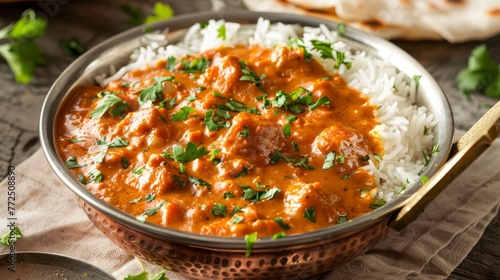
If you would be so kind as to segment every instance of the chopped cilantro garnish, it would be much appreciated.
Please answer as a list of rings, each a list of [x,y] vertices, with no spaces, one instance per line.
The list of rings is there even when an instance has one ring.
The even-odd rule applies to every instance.
[[[243,185],[239,186],[243,188],[243,199],[248,200],[252,202],[257,202],[263,200],[267,200],[272,199],[279,191],[280,193],[280,189],[274,187],[268,190],[260,191],[256,191],[251,188],[251,187]]]
[[[308,163],[308,162],[307,158],[305,158],[301,160],[300,161],[295,163],[294,166],[295,167],[303,167],[309,170],[314,170],[314,167]]]
[[[225,98],[223,95],[221,95],[218,91],[214,90],[212,91],[212,95],[216,97]]]
[[[133,174],[140,175],[142,174],[144,169],[145,169],[145,166],[141,166],[141,167],[136,168],[131,171]]]
[[[341,22],[342,23],[338,23],[336,27],[337,34],[340,36],[344,36],[346,32],[346,26],[345,24]]]
[[[183,72],[188,73],[200,73],[205,72],[206,68],[210,66],[210,62],[205,56],[201,56],[203,57],[195,58],[191,61],[187,59],[182,59],[181,63],[183,71]]]
[[[208,188],[206,189],[210,189],[212,185],[207,182],[201,179],[194,177],[190,176],[189,178],[188,176],[188,180],[192,183],[196,185],[204,186]]]
[[[253,232],[255,233],[248,234],[244,237],[246,244],[246,252],[245,256],[248,257],[251,255],[251,252],[255,243],[256,243],[258,237],[258,233],[257,232]]]
[[[244,125],[243,126],[243,127],[242,131],[238,133],[237,137],[248,137],[250,136],[250,132],[248,126]]]
[[[155,199],[156,195],[155,193],[150,193],[146,195],[145,198],[147,203],[149,203],[153,201]]]
[[[162,76],[158,77],[153,77],[153,81],[157,82],[155,84],[145,88],[142,90],[139,96],[139,103],[143,106],[147,106],[150,102],[154,102],[163,98],[163,88],[162,83],[166,81],[175,81],[175,80],[174,76]]]
[[[237,216],[233,216],[231,220],[229,222],[233,224],[237,224],[241,223],[241,222],[243,219],[243,217],[239,216],[235,215]]]
[[[386,201],[383,199],[379,199],[377,203],[375,204],[370,204],[370,208],[375,209],[376,209],[386,204]]]
[[[262,81],[266,76],[264,73],[259,76],[247,66],[245,61],[241,60],[239,63],[242,69],[242,74],[244,74],[240,77],[240,81],[246,81],[254,83],[262,92],[266,93],[266,91],[262,85]]]
[[[84,174],[79,173],[78,172],[77,177],[80,183],[84,185],[88,184],[88,180],[86,180],[84,176],[82,175]]]
[[[122,167],[126,169],[129,165],[129,162],[127,158],[123,157],[122,156],[121,161]]]
[[[322,96],[317,102],[312,105],[309,106],[310,111],[311,110],[314,110],[320,106],[322,105],[326,105],[330,104],[330,101],[328,97],[326,96]]]
[[[224,204],[220,203],[215,203],[212,210],[211,209],[211,214],[215,216],[220,216],[225,217],[227,213],[227,208]]]
[[[160,102],[157,107],[159,109],[164,108],[168,109],[172,109],[175,106],[176,102],[176,98],[172,97],[170,98],[168,98]]]
[[[345,216],[339,216],[337,220],[338,224],[340,224],[348,221],[347,217]]]
[[[249,171],[246,165],[243,166],[243,171],[242,171],[235,176],[235,178],[240,178],[248,174]]]
[[[16,225],[12,231],[9,230],[7,233],[3,234],[0,238],[0,243],[6,246],[10,246],[14,245],[17,241],[19,239],[23,237],[23,236],[20,230]]]
[[[175,175],[174,174],[173,178],[175,182],[176,185],[179,186],[185,186],[186,182],[184,181],[182,177]]]
[[[144,23],[151,23],[162,20],[167,19],[168,19],[174,16],[174,10],[167,4],[160,1],[158,1],[154,3],[153,10],[153,15],[149,15],[145,18]]]
[[[290,225],[285,223],[281,217],[278,217],[273,219],[279,226],[285,230],[287,230],[291,228],[291,226]]]
[[[223,194],[224,199],[233,198],[237,197],[231,192],[224,192],[224,196]]]
[[[222,109],[227,111],[238,112],[248,112],[254,114],[260,114],[260,113],[256,107],[252,107],[248,108],[242,103],[231,98],[224,104],[218,104],[216,105],[218,109]]]
[[[108,147],[112,148],[123,147],[127,146],[128,145],[128,141],[122,138],[118,137],[113,140],[113,141],[109,143]]]
[[[85,141],[80,139],[74,138],[69,140],[67,140],[71,143],[80,143]]]
[[[166,59],[166,64],[165,68],[170,71],[175,71],[177,66],[178,62],[176,58],[172,56],[171,56]]]
[[[100,170],[96,169],[92,171],[88,174],[89,180],[89,181],[97,183],[101,182],[103,179],[103,175]]]
[[[457,76],[456,79],[458,83],[458,87],[463,93],[468,94],[472,92],[478,92],[485,93],[487,96],[495,98],[500,98],[500,63],[496,63],[492,58],[490,52],[485,44],[481,44],[473,49],[468,59],[468,66],[460,71]]]
[[[73,168],[79,168],[84,166],[86,165],[82,165],[78,164],[77,159],[77,158],[73,156],[69,156],[65,162],[65,164],[68,168],[72,169]]]
[[[305,217],[312,222],[316,222],[315,217],[315,207],[313,206],[309,207],[311,208],[306,208],[304,213],[304,217]]]
[[[188,119],[189,114],[195,112],[195,109],[191,107],[187,106],[183,106],[180,111],[176,113],[171,116],[171,120],[175,121],[176,122],[183,121]]]
[[[327,42],[316,40],[312,40],[310,41],[313,45],[313,49],[318,50],[320,53],[322,58],[325,59],[331,59],[335,61],[334,68],[338,69],[342,63],[343,64],[347,67],[348,70],[351,66],[351,62],[349,62],[345,61],[345,54],[342,52],[335,51],[335,57],[334,55],[334,51],[332,47],[332,43],[331,42]]]
[[[197,144],[192,142],[188,142],[186,146],[185,151],[182,146],[178,145],[174,145],[173,150],[173,155],[170,155],[165,153],[163,157],[172,158],[177,162],[182,163],[186,163],[207,155],[209,152],[204,148],[206,147],[202,146],[198,148]]]
[[[98,103],[96,108],[90,112],[90,118],[94,119],[102,117],[110,108],[112,108],[109,113],[115,117],[120,116],[125,110],[127,106],[127,103],[119,97],[114,94],[106,94]]]
[[[290,123],[287,123],[283,128],[283,130],[284,136],[289,137],[291,136],[291,127]]]
[[[217,30],[217,38],[219,38],[223,40],[226,40],[226,28],[225,24],[222,24]]]
[[[273,241],[274,240],[279,239],[287,236],[286,235],[284,232],[279,232],[275,234],[272,236]]]

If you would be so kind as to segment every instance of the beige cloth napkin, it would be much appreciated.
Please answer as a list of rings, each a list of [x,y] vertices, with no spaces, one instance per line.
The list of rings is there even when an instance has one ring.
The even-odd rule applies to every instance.
[[[426,208],[423,214],[401,232],[391,231],[388,237],[371,250],[346,265],[324,275],[317,279],[401,279],[405,278],[434,279],[446,278],[465,257],[479,239],[489,222],[498,213],[500,201],[500,141],[497,139],[490,148]],[[127,275],[140,273],[141,269],[138,262],[111,241],[92,225],[78,205],[74,195],[56,176],[46,162],[41,150],[16,167],[16,209],[17,223],[24,235],[18,242],[16,248],[17,252],[30,251],[51,252],[79,259],[101,268],[121,280]],[[0,201],[1,217],[5,219],[7,205],[7,183],[4,179],[0,184]],[[0,271],[0,279],[18,279],[10,271]],[[166,275],[171,279],[187,279],[167,270]],[[158,272],[160,268],[146,264],[147,271]],[[8,248],[1,245],[0,254],[8,253]],[[0,232],[4,233],[8,230],[2,225]]]

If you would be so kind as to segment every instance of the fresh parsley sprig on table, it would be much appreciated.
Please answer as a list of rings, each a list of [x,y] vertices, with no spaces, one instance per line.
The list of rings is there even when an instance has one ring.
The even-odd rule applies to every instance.
[[[474,92],[480,92],[485,94],[490,97],[496,98],[500,98],[500,64],[498,64],[493,61],[486,45],[482,44],[473,49],[468,60],[468,66],[459,72],[456,78],[459,88],[463,93],[468,94]]]
[[[14,75],[17,82],[27,84],[30,82],[34,74],[36,66],[44,64],[46,61],[35,41],[38,38],[44,36],[47,27],[47,23],[43,18],[37,17],[35,13],[32,9],[28,9],[23,13],[18,21],[0,29],[0,56],[5,59]]]

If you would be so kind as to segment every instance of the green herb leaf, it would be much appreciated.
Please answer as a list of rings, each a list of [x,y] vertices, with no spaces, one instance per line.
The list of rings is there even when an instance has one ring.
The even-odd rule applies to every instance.
[[[124,147],[128,145],[128,141],[122,138],[118,137],[117,137],[110,143],[109,143],[108,147],[113,148]]]
[[[386,201],[383,199],[379,199],[377,203],[375,204],[370,204],[370,208],[375,209],[376,209],[386,204]]]
[[[153,201],[155,199],[156,195],[155,193],[150,193],[146,195],[145,198],[147,203],[149,203]]]
[[[336,27],[337,34],[342,37],[345,35],[346,31],[346,25],[343,23],[338,23]]]
[[[140,273],[135,275],[128,275],[122,280],[167,280],[169,279],[165,276],[165,272],[161,272],[157,274],[151,274],[145,270]]]
[[[237,197],[231,192],[224,192],[224,196],[223,194],[224,199],[233,198]]]
[[[190,176],[189,178],[188,176],[188,181],[189,181],[194,184],[197,185],[204,186],[208,188],[206,189],[210,189],[212,185],[207,182],[201,179],[194,177]]]
[[[23,236],[19,228],[16,225],[12,231],[13,231],[13,235],[11,231],[10,231],[9,231],[1,236],[0,239],[0,243],[6,246],[10,246],[14,245],[17,241],[19,239],[23,237]]]
[[[308,162],[307,158],[305,158],[300,161],[294,164],[294,167],[303,167],[309,170],[314,170],[314,167],[308,163]]]
[[[158,212],[161,208],[162,207],[166,204],[166,201],[164,200],[160,202],[157,206],[153,208],[145,209],[144,214],[149,215],[147,216],[151,216]]]
[[[249,171],[246,165],[243,166],[243,171],[242,171],[235,176],[235,178],[240,178],[248,174]]]
[[[181,64],[184,73],[203,73],[210,65],[210,61],[204,56],[200,56],[202,57],[195,58],[191,61],[187,59],[182,59]]]
[[[219,38],[223,40],[226,40],[226,28],[225,24],[222,24],[217,30],[217,38]]]
[[[140,175],[142,174],[144,169],[145,169],[145,165],[140,167],[139,167],[135,169],[134,169],[131,171],[133,174]]]
[[[173,177],[175,182],[177,186],[185,186],[186,182],[184,181],[182,177],[175,175]]]
[[[326,96],[324,96],[320,98],[317,102],[310,106],[309,107],[310,110],[314,110],[320,106],[322,105],[326,105],[330,104],[330,101],[328,97]]]
[[[77,177],[80,183],[84,185],[88,184],[88,181],[86,179],[83,174],[79,173],[78,172]]]
[[[339,225],[340,224],[348,221],[347,217],[345,216],[339,216],[337,221]]]
[[[257,232],[253,232],[255,233],[248,234],[244,237],[246,244],[246,252],[245,256],[248,257],[251,255],[251,250],[252,252],[253,247],[256,242],[258,238],[258,234]]]
[[[78,57],[84,53],[85,53],[86,49],[76,38],[72,38],[68,39],[63,39],[59,41],[59,45],[63,50],[65,53],[73,57]]]
[[[248,126],[244,125],[243,124],[243,129],[242,131],[238,133],[237,137],[244,137],[248,138],[250,136],[250,132]]]
[[[183,121],[188,119],[189,114],[195,112],[195,109],[191,107],[187,106],[185,106],[181,108],[181,110],[173,115],[172,114],[171,120],[175,121],[176,122]]]
[[[146,17],[145,22],[147,24],[166,19],[172,18],[174,15],[174,11],[168,4],[158,1],[159,2],[155,2],[153,9],[153,15],[150,15]]]
[[[219,109],[222,109],[227,111],[238,112],[248,112],[250,113],[259,115],[260,113],[257,108],[258,107],[250,107],[248,108],[242,103],[230,98],[227,103],[223,104],[218,104],[215,106]]]
[[[89,181],[94,181],[92,182],[98,183],[102,181],[103,179],[103,175],[100,170],[96,169],[92,171],[88,174],[89,178]]]
[[[285,137],[290,137],[291,135],[291,127],[290,123],[287,123],[283,128],[283,132]]]
[[[309,207],[311,208],[306,208],[304,213],[304,217],[305,217],[312,222],[316,222],[315,217],[315,207],[313,206]]]
[[[206,147],[202,146],[198,148],[197,144],[192,142],[188,142],[186,146],[185,151],[182,146],[178,145],[174,145],[173,150],[173,159],[177,162],[182,163],[186,163],[194,160],[209,154],[209,152],[204,148]]]
[[[286,235],[284,232],[279,232],[275,234],[272,236],[273,241],[274,240],[279,239],[287,236]]]
[[[288,224],[284,223],[283,219],[280,217],[279,217],[272,219],[277,223],[278,223],[279,226],[285,230],[287,230],[291,228],[292,227]]]
[[[106,112],[108,110],[114,105],[118,108],[113,111],[113,113],[110,112],[110,114],[116,117],[122,114],[127,106],[127,103],[119,97],[114,94],[106,94],[98,103],[95,109],[91,111],[90,116],[90,118],[94,119],[97,118],[101,118]]]
[[[275,187],[271,189],[262,191],[256,191],[251,188],[251,187],[243,185],[239,186],[243,188],[243,199],[248,200],[252,202],[257,202],[263,200],[269,200],[273,198],[277,193],[281,191],[281,190]]]
[[[47,22],[42,18],[36,16],[34,10],[30,9],[24,11],[19,20],[16,22],[7,26],[0,30],[0,39],[6,38],[9,39],[7,44],[0,45],[0,56],[5,59],[14,75],[17,82],[25,84],[30,82],[35,72],[35,67],[38,65],[44,64],[46,60],[41,53],[39,48],[35,41],[38,38],[44,36],[47,26]]]
[[[215,216],[220,216],[225,217],[227,213],[227,208],[224,204],[220,203],[215,203],[213,209],[211,210],[211,214]]]
[[[129,165],[129,162],[127,158],[123,157],[122,156],[121,161],[122,167],[126,169]]]
[[[492,58],[486,44],[481,44],[472,50],[471,55],[469,56],[467,68],[462,69],[458,74],[456,78],[460,90],[466,94],[473,92],[480,92],[494,98],[500,98],[500,64],[495,63]]]
[[[80,143],[85,141],[80,139],[74,138],[69,140],[67,140],[71,143]]]
[[[241,223],[242,220],[243,222],[243,217],[235,215],[229,222],[233,224],[237,224]]]
[[[139,96],[139,102],[141,106],[147,106],[151,101],[151,103],[163,98],[163,88],[162,83],[166,81],[175,81],[175,80],[174,76],[159,76],[161,77],[156,77],[152,79],[157,83],[143,89],[142,90]]]
[[[240,77],[240,81],[246,81],[254,83],[262,92],[267,93],[263,87],[262,85],[262,81],[266,76],[264,73],[259,76],[247,66],[245,61],[241,60],[239,63],[242,69],[242,74],[244,74]]]
[[[65,162],[65,165],[70,169],[75,168],[79,168],[84,166],[86,165],[79,165],[77,161],[77,158],[73,156],[69,156]]]

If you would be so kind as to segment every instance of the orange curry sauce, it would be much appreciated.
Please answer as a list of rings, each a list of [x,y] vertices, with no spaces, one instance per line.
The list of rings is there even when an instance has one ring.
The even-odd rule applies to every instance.
[[[257,231],[260,238],[281,232],[288,234],[307,232],[350,220],[371,211],[376,186],[374,177],[360,167],[367,164],[367,159],[383,153],[380,140],[369,133],[376,125],[375,108],[358,92],[350,88],[340,76],[329,74],[315,59],[305,60],[303,50],[281,47],[272,49],[242,46],[231,48],[221,48],[181,59],[159,62],[156,66],[130,72],[104,89],[90,85],[79,88],[60,116],[57,128],[57,143],[61,157],[74,175],[94,194],[111,205],[145,221],[188,232],[221,236],[240,237]],[[109,93],[118,101],[108,108],[101,106]],[[96,116],[99,106],[106,111],[101,117]],[[140,97],[151,106],[138,103]]]

